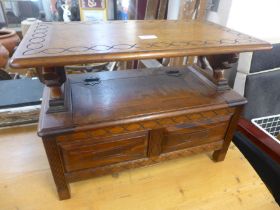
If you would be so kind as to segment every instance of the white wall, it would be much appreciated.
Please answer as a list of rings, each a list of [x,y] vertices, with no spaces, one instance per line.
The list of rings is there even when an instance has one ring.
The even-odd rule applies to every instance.
[[[217,12],[209,12],[207,16],[208,20],[228,27],[236,30],[253,36],[262,39],[269,41],[273,43],[280,42],[280,0],[221,0]],[[179,11],[180,0],[170,0],[168,7],[168,19],[177,19]]]
[[[174,20],[178,19],[180,3],[182,1],[178,0],[169,0],[168,6],[168,10],[167,19],[170,20]]]
[[[228,21],[227,26],[234,29],[247,34],[272,42],[280,42],[280,0],[232,0],[232,3]]]
[[[230,11],[232,2],[233,1],[235,0],[220,0],[219,7],[217,12],[209,11],[207,15],[207,20],[208,20],[221,25],[226,26],[228,21]]]

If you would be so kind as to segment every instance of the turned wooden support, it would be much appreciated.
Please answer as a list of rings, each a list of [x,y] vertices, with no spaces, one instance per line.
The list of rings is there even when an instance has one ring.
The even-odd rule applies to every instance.
[[[217,86],[217,90],[220,91],[228,90],[229,88],[228,83],[224,76],[225,69],[226,70],[232,68],[233,64],[237,62],[239,57],[239,54],[235,53],[233,54],[211,55],[209,56],[200,56],[198,57],[199,63],[202,69],[207,69],[211,71],[212,71],[212,80]]]
[[[50,87],[51,93],[52,100],[53,99],[58,99],[63,98],[63,94],[61,86],[57,87],[55,85],[54,87]]]
[[[41,68],[37,68],[38,75],[41,82],[50,88],[49,108],[48,112],[57,112],[64,111],[65,109],[65,99],[64,94],[65,96],[65,92],[63,89],[63,85],[66,80],[66,75],[64,67],[43,67]]]

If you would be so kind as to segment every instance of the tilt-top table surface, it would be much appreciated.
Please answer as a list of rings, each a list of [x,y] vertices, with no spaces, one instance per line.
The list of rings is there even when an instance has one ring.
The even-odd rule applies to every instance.
[[[209,22],[189,21],[170,21],[166,20],[152,21],[138,21],[120,21],[98,22],[43,23],[34,24],[28,32],[21,43],[12,59],[11,65],[15,68],[45,66],[55,66],[94,62],[99,62],[117,60],[131,60],[167,57],[174,57],[192,55],[221,54],[270,49],[271,45],[265,42],[252,37],[224,27]]]
[[[193,21],[161,21],[121,21],[99,22],[43,23],[36,23],[29,30],[12,58],[11,66],[17,68],[34,67],[37,71],[40,81],[46,85],[43,97],[38,133],[42,138],[60,200],[70,198],[69,183],[93,177],[157,163],[162,161],[208,151],[213,151],[213,161],[223,161],[225,157],[246,99],[233,91],[228,85],[223,72],[237,62],[239,53],[258,50],[267,50],[271,48],[270,44],[252,37],[212,23]],[[72,75],[67,75],[64,67],[67,65],[106,61],[124,61],[157,58],[182,57],[185,56],[197,56],[198,63],[192,65],[177,67],[165,67],[150,69],[142,69]]]

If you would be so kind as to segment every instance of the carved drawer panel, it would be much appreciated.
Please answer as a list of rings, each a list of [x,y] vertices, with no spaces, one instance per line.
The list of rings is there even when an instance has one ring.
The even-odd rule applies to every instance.
[[[134,134],[126,135],[122,135],[114,137],[101,139],[103,141],[95,141],[90,139],[76,142],[66,143],[59,144],[61,149],[61,155],[64,162],[66,171],[69,172],[82,169],[91,168],[101,167],[106,165],[110,165],[116,163],[143,158],[147,156],[147,144],[148,136],[146,132],[139,132]]]
[[[212,142],[220,141],[224,139],[229,122],[230,121],[224,121],[226,122],[221,122],[209,124],[184,124],[168,127],[165,132],[162,144],[162,153],[165,153],[196,146]]]
[[[195,122],[201,122],[203,121],[209,123],[213,123],[219,121],[226,121],[230,119],[236,109],[231,107],[232,108],[226,108],[215,110],[207,111],[196,113],[192,113],[175,116],[156,119],[154,120],[146,120],[138,122],[123,124],[113,126],[103,127],[86,131],[87,132],[81,131],[77,131],[57,136],[56,138],[59,143],[70,142],[75,142],[79,140],[88,139],[94,139],[94,141],[103,141],[104,137],[110,137],[117,136],[123,134],[128,134],[134,132],[144,131],[156,129],[163,128],[179,124],[191,123],[192,124]]]

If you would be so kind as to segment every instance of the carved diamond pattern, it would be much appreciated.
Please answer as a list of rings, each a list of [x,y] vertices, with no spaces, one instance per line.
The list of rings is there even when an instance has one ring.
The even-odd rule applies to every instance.
[[[107,127],[85,132],[81,132],[73,134],[69,134],[69,136],[59,136],[58,139],[63,141],[69,139],[67,138],[74,139],[78,139],[99,138],[106,137],[128,133],[138,131],[142,131],[154,129],[161,128],[168,126],[176,125],[185,123],[189,123],[191,128],[197,124],[202,124],[211,122],[214,119],[223,119],[230,116],[234,113],[234,108],[227,108],[225,109],[216,110],[212,111],[208,111],[200,113],[189,114],[173,117],[165,118],[149,121],[145,121],[137,123],[126,124],[122,125]]]

